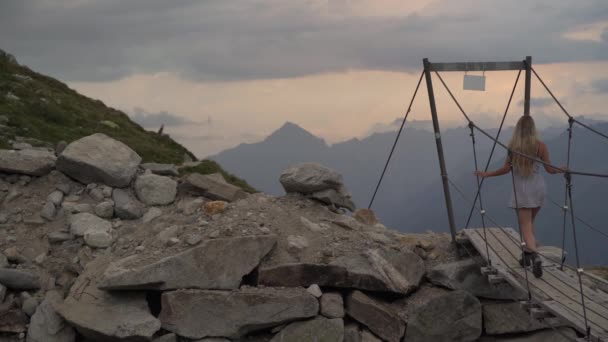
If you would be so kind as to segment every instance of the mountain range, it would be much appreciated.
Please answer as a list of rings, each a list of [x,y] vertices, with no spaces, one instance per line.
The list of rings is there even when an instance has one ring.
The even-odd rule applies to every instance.
[[[211,157],[231,172],[236,172],[259,190],[276,195],[284,193],[276,178],[290,165],[301,162],[319,162],[340,172],[358,207],[367,207],[395,137],[396,131],[376,133],[362,139],[354,139],[331,145],[293,123],[287,123],[259,143],[243,144]],[[420,232],[428,230],[448,232],[448,223],[436,149],[432,132],[425,128],[405,127],[372,208],[387,226],[405,232]],[[442,135],[449,177],[464,193],[467,198],[463,198],[455,188],[451,189],[457,227],[464,228],[470,208],[470,203],[476,192],[472,146],[469,127],[456,127],[443,130]],[[604,228],[606,203],[603,197],[608,191],[608,182],[604,179],[575,176],[573,180],[573,204],[576,215],[608,234],[608,229]],[[571,169],[602,173],[608,173],[608,141],[582,128],[574,127],[573,134]],[[542,244],[561,245],[563,222],[562,210],[550,203],[550,198],[561,204],[564,200],[564,176],[544,174],[548,187],[548,198],[536,224],[537,236]],[[489,216],[503,226],[516,228],[516,216],[506,205],[511,187],[509,175],[503,177],[487,179],[482,192],[482,199]],[[586,264],[608,264],[608,255],[602,251],[608,243],[608,239],[578,222],[576,226],[579,241],[581,260]],[[552,155],[552,162],[557,165],[565,165],[567,146],[567,123],[563,127],[555,126],[545,128],[540,132]],[[476,131],[476,146],[480,168],[484,166],[492,146],[491,140]],[[503,162],[506,152],[498,146],[490,168],[496,168]],[[569,261],[574,262],[571,225],[567,226],[566,248],[570,255]],[[608,132],[608,122],[586,121],[599,131]],[[505,144],[512,133],[512,126],[504,129],[500,139]],[[475,211],[470,227],[480,227],[479,213]],[[496,129],[488,129],[489,134],[496,134]]]

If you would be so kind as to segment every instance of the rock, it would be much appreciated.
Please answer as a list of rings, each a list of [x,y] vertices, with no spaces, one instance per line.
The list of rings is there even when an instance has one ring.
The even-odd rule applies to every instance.
[[[100,288],[110,290],[144,289],[151,290],[164,290],[184,288],[215,289],[234,289],[239,287],[243,277],[255,269],[265,255],[269,253],[276,243],[276,236],[256,236],[207,240],[200,245],[175,255],[167,257],[158,261],[133,267],[129,265],[138,259],[124,259],[114,264],[106,270]]]
[[[247,193],[238,187],[233,185],[218,181],[207,176],[196,173],[187,175],[180,187],[185,191],[197,195],[203,196],[212,200],[218,200],[232,202],[248,197]]]
[[[478,299],[466,292],[458,290],[437,296],[429,300],[413,311],[409,318],[408,323],[405,340],[409,342],[428,341],[446,342],[451,341],[476,341],[480,336],[482,332],[482,318],[481,305]]]
[[[170,333],[165,335],[164,335],[153,340],[153,342],[178,342],[178,338],[176,334]]]
[[[100,188],[94,188],[89,191],[89,196],[96,201],[100,201],[104,199],[105,197],[102,189]]]
[[[7,292],[7,287],[1,284],[0,285],[0,303],[2,303],[5,299]]]
[[[423,278],[425,271],[424,265],[421,259],[413,253],[408,251],[399,252],[390,250],[381,252],[374,250],[370,250],[363,254],[347,255],[336,260],[330,264],[312,264],[300,263],[286,264],[260,269],[259,274],[259,283],[263,285],[296,287],[297,286],[308,286],[312,284],[323,286],[342,288],[351,288],[363,290],[407,294],[417,288]]]
[[[354,291],[346,297],[346,311],[349,316],[368,327],[371,331],[386,341],[391,342],[399,342],[403,336],[405,331],[405,324],[391,308],[378,301],[371,298],[359,291]]]
[[[301,223],[312,232],[320,232],[324,230],[325,230],[320,224],[314,223],[306,218],[306,217],[301,216],[300,219]]]
[[[138,176],[134,184],[134,188],[138,198],[147,205],[166,205],[172,203],[175,199],[177,192],[177,182],[170,178],[165,176],[161,176],[153,174],[143,174],[145,175]]]
[[[165,176],[179,176],[179,173],[176,166],[173,164],[146,163],[145,163],[144,163],[140,165],[144,170],[149,170],[154,174]]]
[[[464,290],[478,297],[502,300],[515,300],[513,299],[523,300],[527,298],[526,294],[522,291],[515,289],[507,283],[502,283],[494,285],[490,284],[485,276],[480,273],[481,263],[478,259],[466,259],[436,266],[428,272],[427,277],[433,284],[455,290]]]
[[[55,218],[56,214],[56,209],[55,205],[51,202],[46,202],[41,211],[40,214],[41,217],[49,221],[51,221]]]
[[[36,290],[40,288],[40,281],[38,275],[35,274],[29,271],[5,268],[0,268],[0,283],[11,289],[16,290]]]
[[[100,218],[92,214],[88,213],[79,213],[81,214],[76,214],[70,217],[69,224],[71,234],[78,236],[84,236],[88,232],[110,232],[112,228],[112,224],[110,222]]]
[[[529,332],[549,328],[552,326],[559,326],[559,324],[544,322],[534,319],[524,310],[518,302],[506,303],[484,304],[482,309],[485,332],[490,335],[495,335],[511,333]]]
[[[193,246],[199,244],[202,240],[202,236],[199,234],[190,234],[186,239],[186,243],[191,246]]]
[[[221,173],[214,173],[206,175],[206,176],[218,182],[228,184],[224,177]]]
[[[482,342],[569,342],[577,340],[577,335],[573,329],[569,328],[557,328],[557,332],[551,329],[541,331],[537,332],[513,336],[514,335],[504,336],[484,336],[477,341]]]
[[[205,200],[201,198],[195,198],[193,199],[184,199],[178,202],[177,207],[178,211],[182,212],[185,215],[192,215],[199,211],[203,206],[205,202]]]
[[[353,216],[359,222],[369,226],[373,226],[380,222],[376,218],[374,211],[370,209],[356,209],[358,210],[354,211]]]
[[[136,172],[142,158],[128,146],[101,133],[97,133],[80,139],[69,144],[59,156],[57,163],[57,169],[69,176],[85,184],[92,183],[100,183],[115,187],[124,187],[128,186]]]
[[[37,299],[33,297],[28,297],[30,298],[25,299],[22,304],[22,311],[27,314],[25,315],[31,316],[34,314],[39,304],[38,300]]]
[[[49,242],[52,243],[61,243],[65,241],[72,240],[73,238],[74,237],[70,234],[65,232],[52,232],[47,235],[47,237]]]
[[[342,319],[329,319],[321,317],[318,317],[314,319],[306,321],[292,323],[280,331],[270,342],[281,342],[285,341],[296,342],[308,342],[312,341],[327,342],[343,342],[344,338],[344,324]]]
[[[26,315],[20,309],[10,308],[6,310],[0,310],[0,333],[15,333],[17,334],[25,332],[27,329],[27,325],[28,319]]]
[[[341,189],[342,190],[328,189],[316,192],[310,195],[310,197],[326,204],[330,205],[334,205],[339,208],[345,208],[351,211],[355,211],[356,207],[349,194]]]
[[[163,213],[161,209],[154,207],[152,208],[150,208],[144,215],[142,219],[143,224],[144,223],[148,223],[161,216],[162,216]]]
[[[90,229],[85,232],[84,236],[84,240],[87,245],[91,247],[98,248],[106,248],[110,246],[113,240],[112,236],[110,231]]]
[[[283,172],[280,177],[280,182],[287,193],[294,192],[309,194],[329,189],[338,190],[342,184],[342,176],[336,171],[316,163],[303,163],[292,166]]]
[[[110,200],[108,200],[100,203],[95,206],[94,210],[95,214],[101,218],[107,219],[111,219],[114,215],[114,202]]]
[[[48,152],[36,150],[24,150],[20,151],[6,150],[0,150],[0,172],[23,174],[33,176],[42,176],[47,174],[55,167],[56,159],[55,155]]]
[[[67,142],[66,142],[62,140],[58,142],[55,148],[55,153],[56,155],[60,155],[65,149],[67,146]]]
[[[307,293],[308,292],[317,298],[320,298],[323,294],[320,288],[317,284],[312,284],[314,285],[310,285],[307,289]]]
[[[32,214],[34,215],[29,215],[24,217],[23,219],[23,223],[27,225],[38,226],[43,225],[45,222],[42,217],[38,214]]]
[[[26,263],[28,260],[20,253],[18,248],[15,245],[4,250],[4,252],[3,252],[6,257],[8,261],[15,263]],[[8,236],[7,238],[7,242],[16,242],[16,237],[12,236]]]
[[[33,146],[31,144],[23,142],[15,142],[12,144],[12,148],[15,150],[25,150],[32,149]]]
[[[361,342],[361,333],[358,324],[354,323],[348,323],[345,325],[344,332],[344,342]]]
[[[227,203],[228,202],[222,201],[212,201],[204,204],[204,210],[207,215],[211,216],[222,213],[226,209]]]
[[[361,342],[382,342],[382,340],[377,337],[373,333],[366,329],[362,329],[361,334]]]
[[[101,187],[102,193],[105,198],[110,198],[112,196],[113,188],[106,185],[102,185]]]
[[[4,224],[8,222],[9,218],[8,214],[3,212],[0,212],[0,224]],[[1,203],[1,199],[0,201]]]
[[[5,268],[9,266],[9,262],[7,257],[2,253],[0,253],[0,269],[3,268]]]
[[[77,203],[66,201],[62,202],[62,207],[66,212],[74,214],[75,213],[93,213],[94,211],[93,207],[90,204],[86,203]]]
[[[343,299],[341,294],[337,292],[331,292],[323,294],[320,300],[320,314],[328,318],[344,318],[344,304]]]
[[[297,252],[301,251],[305,249],[309,246],[308,240],[305,237],[301,236],[297,236],[291,235],[287,237],[288,248],[289,251]]]
[[[122,219],[132,220],[141,218],[144,213],[144,208],[143,204],[138,201],[126,191],[121,189],[114,189],[112,194],[112,198],[115,204],[114,211],[116,216]]]
[[[64,196],[64,194],[63,192],[59,190],[56,190],[52,192],[47,196],[47,202],[51,202],[52,203],[57,207],[61,206]]]
[[[59,314],[71,325],[87,338],[97,341],[148,341],[160,328],[160,322],[150,313],[144,292],[110,293],[97,289],[97,280],[107,265],[109,258],[105,257],[99,257],[90,263],[71,288],[70,293],[63,303],[56,307]]]
[[[182,290],[162,293],[162,298],[160,318],[163,328],[182,336],[193,339],[214,336],[220,336],[234,338],[239,338],[249,333],[294,321],[316,316],[318,312],[318,301],[303,289],[299,288],[244,288],[238,291]]]
[[[175,225],[164,229],[157,236],[157,238],[161,243],[166,244],[173,238],[175,238],[182,233],[184,227]]]

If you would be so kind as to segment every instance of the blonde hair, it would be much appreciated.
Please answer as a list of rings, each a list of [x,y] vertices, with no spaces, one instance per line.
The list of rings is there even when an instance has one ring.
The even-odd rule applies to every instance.
[[[530,156],[536,157],[538,150],[538,143],[539,139],[533,118],[529,115],[523,115],[518,121],[516,125],[510,142],[508,146],[511,151],[518,152]],[[534,169],[534,161],[528,158],[511,152],[510,156],[511,164],[517,172],[524,176],[528,176],[532,174]]]

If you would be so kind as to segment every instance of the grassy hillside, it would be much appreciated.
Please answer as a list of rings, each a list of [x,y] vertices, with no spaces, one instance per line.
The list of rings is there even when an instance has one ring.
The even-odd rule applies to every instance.
[[[168,136],[162,135],[147,131],[131,120],[125,113],[106,106],[103,102],[83,96],[56,79],[37,73],[25,66],[19,65],[13,57],[0,49],[0,148],[9,148],[9,141],[18,136],[37,140],[42,144],[53,146],[60,141],[70,142],[95,133],[103,133],[125,143],[133,149],[143,158],[143,162],[152,162],[182,164],[185,154],[196,160],[192,153]],[[199,167],[183,172],[222,173],[227,181],[250,192],[256,191],[247,182],[225,171],[214,162],[205,162]]]
[[[101,101],[92,99],[79,94],[60,81],[35,72],[24,66],[17,64],[15,60],[0,50],[0,115],[8,118],[8,122],[0,122],[7,127],[1,129],[0,146],[5,146],[8,139],[19,136],[37,139],[53,144],[63,140],[69,142],[91,134],[100,132],[119,140],[130,146],[146,161],[173,163],[181,163],[186,153],[194,159],[193,154],[169,137],[146,131],[142,127],[130,120],[125,113],[105,106]]]

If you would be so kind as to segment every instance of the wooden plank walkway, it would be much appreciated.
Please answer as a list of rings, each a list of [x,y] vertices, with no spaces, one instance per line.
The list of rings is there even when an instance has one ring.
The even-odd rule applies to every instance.
[[[540,278],[535,278],[530,269],[525,270],[519,263],[521,252],[519,234],[510,228],[486,228],[486,234],[489,250],[489,256],[486,250],[486,243],[482,227],[474,229],[466,229],[462,231],[466,237],[486,261],[490,260],[493,267],[499,276],[513,286],[527,292],[527,283],[529,286],[533,301],[538,303],[542,308],[565,321],[582,334],[586,335],[581,293],[576,272],[566,269],[562,271],[554,261],[543,257],[543,267],[544,275]],[[592,341],[608,342],[608,294],[583,285],[584,299],[588,324],[590,328]]]

